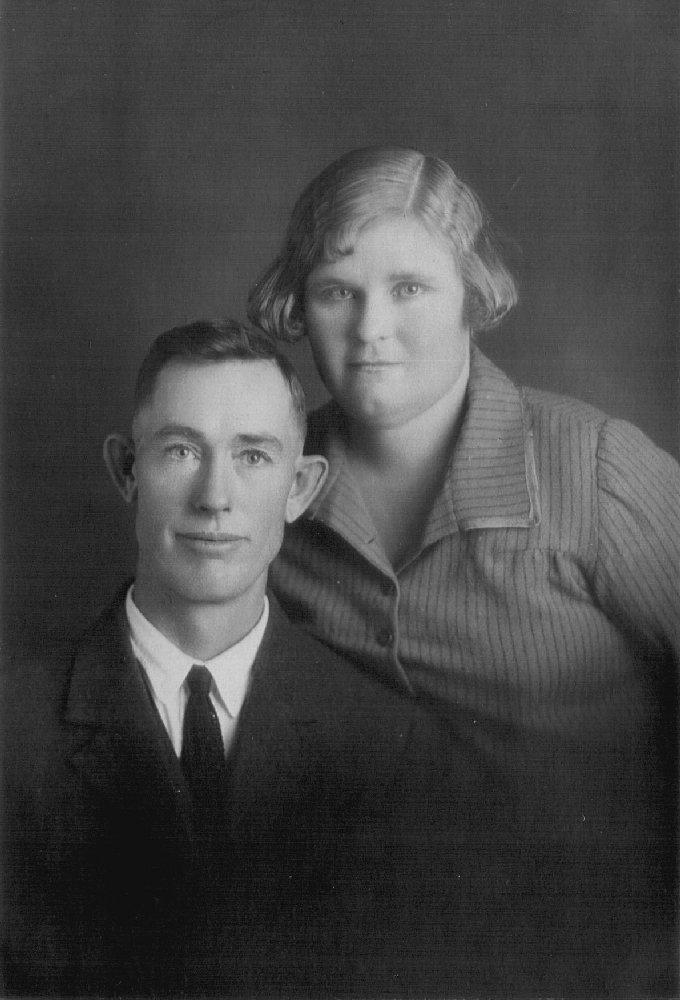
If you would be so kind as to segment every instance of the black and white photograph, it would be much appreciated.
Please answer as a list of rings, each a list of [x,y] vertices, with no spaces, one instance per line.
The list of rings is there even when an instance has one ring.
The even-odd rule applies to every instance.
[[[2,997],[305,1000],[648,1000],[680,997],[678,746],[680,642],[680,10],[669,0],[371,0],[5,0],[0,9],[2,57],[2,329],[0,609]]]

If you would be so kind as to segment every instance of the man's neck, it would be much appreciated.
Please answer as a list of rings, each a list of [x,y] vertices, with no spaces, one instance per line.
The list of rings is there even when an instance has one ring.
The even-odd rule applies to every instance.
[[[264,606],[264,592],[248,595],[248,599],[236,602],[201,604],[176,601],[166,602],[159,599],[157,594],[136,583],[133,592],[134,603],[147,620],[183,652],[201,662],[206,662],[235,645],[256,625],[261,616]]]

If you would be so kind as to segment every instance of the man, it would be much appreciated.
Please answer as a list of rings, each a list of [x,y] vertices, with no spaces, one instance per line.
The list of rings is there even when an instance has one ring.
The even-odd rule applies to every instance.
[[[371,849],[381,848],[377,819],[406,746],[412,710],[407,702],[290,626],[266,588],[268,567],[280,547],[284,525],[300,516],[319,490],[327,470],[324,458],[302,455],[305,427],[303,391],[290,365],[262,334],[229,323],[197,323],[164,333],[154,342],[138,374],[131,438],[114,433],[105,441],[104,456],[116,488],[135,511],[138,554],[136,576],[70,653],[14,667],[8,679],[5,764],[6,915],[6,990],[16,994],[97,995],[268,992],[303,989],[318,996],[351,975],[351,927],[360,909]]]

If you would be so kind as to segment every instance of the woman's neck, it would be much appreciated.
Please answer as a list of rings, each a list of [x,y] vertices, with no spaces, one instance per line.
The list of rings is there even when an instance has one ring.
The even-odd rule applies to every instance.
[[[389,426],[373,426],[346,419],[346,443],[352,463],[373,469],[375,473],[390,477],[430,467],[439,468],[446,463],[459,431],[465,404],[469,371],[467,367],[462,376],[447,394],[422,413],[404,422]]]
[[[378,428],[355,425],[347,426],[347,459],[354,478],[387,556],[395,569],[403,565],[418,551],[430,510],[445,478],[452,450],[459,432],[465,406],[466,380],[458,397],[453,402],[448,395],[445,406],[432,408],[418,418],[396,427]]]

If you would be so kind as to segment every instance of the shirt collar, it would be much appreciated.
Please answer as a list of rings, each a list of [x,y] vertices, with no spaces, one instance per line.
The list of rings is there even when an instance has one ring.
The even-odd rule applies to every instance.
[[[238,714],[245,698],[251,668],[263,637],[269,616],[269,604],[266,595],[262,613],[256,625],[237,643],[208,661],[202,661],[191,657],[178,648],[139,611],[133,600],[134,583],[127,592],[125,607],[131,635],[133,650],[146,672],[154,692],[159,699],[164,702],[177,695],[184,682],[189,671],[194,664],[201,663],[208,668],[213,677],[215,688],[229,715],[235,718]]]
[[[531,422],[526,409],[522,390],[517,386],[473,345],[466,412],[452,456],[446,483],[460,529],[508,527],[528,528],[540,523],[538,487]]]
[[[540,513],[532,428],[525,409],[522,391],[473,344],[465,412],[442,491],[434,501],[426,529],[424,544],[430,544],[451,531],[478,528],[510,527],[529,528],[540,522]],[[343,419],[337,404],[331,402],[313,414],[307,452],[320,451],[329,459],[330,473],[323,489],[306,513],[306,517],[320,519],[352,541],[371,543],[371,523],[360,494],[346,465],[345,447],[338,429]]]

